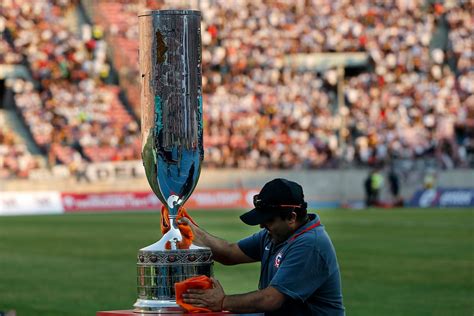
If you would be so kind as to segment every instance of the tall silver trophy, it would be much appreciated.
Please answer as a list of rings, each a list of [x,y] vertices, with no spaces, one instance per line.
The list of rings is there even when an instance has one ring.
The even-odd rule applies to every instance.
[[[180,249],[179,243],[183,237],[175,222],[178,212],[194,190],[199,178],[203,156],[202,80],[201,63],[201,42],[200,25],[201,15],[199,11],[185,10],[163,10],[161,11],[145,11],[139,15],[139,34],[140,40],[139,57],[141,80],[141,107],[142,157],[148,181],[153,191],[168,210],[170,229],[159,241],[140,250],[137,257],[137,280],[138,298],[134,306],[136,312],[183,312],[176,303],[174,284],[197,275],[212,275],[212,254],[209,248],[199,247],[193,244],[187,249]]]

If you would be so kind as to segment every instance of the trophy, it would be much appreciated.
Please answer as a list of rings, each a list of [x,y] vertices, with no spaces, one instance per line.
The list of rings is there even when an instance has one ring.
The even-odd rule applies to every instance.
[[[138,298],[134,306],[136,312],[163,312],[170,313],[183,311],[176,303],[174,284],[194,276],[201,275],[212,276],[212,267],[213,263],[211,250],[206,247],[199,247],[193,244],[187,249],[180,249],[179,243],[183,238],[176,222],[178,212],[194,190],[199,178],[203,156],[203,141],[201,49],[200,22],[201,16],[200,11],[186,10],[158,10],[139,13],[139,57],[141,81],[141,111],[142,157],[148,182],[151,188],[169,212],[169,231],[157,242],[139,250],[137,258],[137,282]]]

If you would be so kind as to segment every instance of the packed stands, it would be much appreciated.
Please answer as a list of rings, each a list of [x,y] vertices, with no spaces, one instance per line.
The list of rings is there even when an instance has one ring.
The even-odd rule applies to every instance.
[[[444,168],[474,166],[474,73],[472,67],[472,3],[468,1],[447,1],[443,4],[424,0],[372,1],[327,0],[295,1],[201,0],[202,21],[205,163],[207,167],[272,168],[334,168],[350,166],[375,166],[395,160],[429,160]],[[80,34],[69,32],[64,20],[65,12],[75,5],[74,1],[35,1],[9,0],[0,6],[5,23],[13,39],[12,49],[25,55],[33,76],[40,84],[40,90],[25,81],[16,83],[16,102],[37,143],[48,151],[50,164],[64,163],[73,167],[82,162],[139,159],[139,126],[125,110],[118,97],[118,87],[106,83],[111,67],[106,56],[108,50],[135,111],[139,113],[138,54],[138,11],[145,9],[189,8],[189,1],[81,1],[96,25],[83,25]],[[287,67],[284,59],[292,54],[367,52],[372,64],[361,70],[346,73],[343,106],[338,105],[338,77],[336,69],[308,69]]]
[[[343,165],[376,165],[394,159],[431,158],[445,168],[473,165],[473,127],[474,111],[468,98],[474,86],[472,66],[471,18],[472,4],[467,1],[446,1],[446,5],[424,1],[350,1],[200,1],[203,15],[203,69],[204,81],[206,165],[216,167],[273,168],[304,168],[335,167]],[[337,109],[335,91],[337,77],[335,68],[322,72],[284,68],[284,57],[296,53],[333,52],[366,51],[373,61],[373,71],[368,70],[345,79],[345,106]],[[103,1],[96,1],[95,13],[113,41],[123,43],[127,49],[119,51],[129,60],[128,73],[137,78],[137,12],[141,9],[135,1]],[[447,20],[450,46],[444,48],[433,47],[433,38]],[[177,8],[177,1],[164,1],[154,5],[154,9]]]
[[[46,151],[50,165],[59,163],[66,164],[73,170],[85,162],[93,162],[138,159],[140,150],[139,128],[137,123],[127,111],[119,98],[119,87],[105,83],[110,71],[110,66],[106,57],[106,46],[99,29],[83,24],[78,35],[69,30],[64,18],[66,11],[74,7],[74,2],[62,1],[57,3],[44,0],[35,2],[16,0],[5,3],[2,8],[13,42],[13,49],[23,53],[30,68],[33,78],[37,80],[40,88],[36,89],[33,83],[17,79],[12,88],[15,93],[15,103],[38,145]]]
[[[28,150],[26,145],[22,142],[20,137],[15,132],[7,123],[7,119],[4,111],[0,111],[0,179],[9,178],[27,178],[30,170],[37,168],[41,165],[41,160],[33,156]]]

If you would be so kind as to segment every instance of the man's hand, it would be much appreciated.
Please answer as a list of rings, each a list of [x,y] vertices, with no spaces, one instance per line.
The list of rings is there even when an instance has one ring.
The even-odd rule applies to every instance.
[[[197,307],[204,307],[209,309],[212,311],[221,311],[223,308],[223,303],[225,296],[223,288],[217,279],[211,278],[213,284],[213,288],[208,290],[196,289],[188,289],[186,293],[183,294],[183,299],[185,303],[193,305]]]
[[[199,228],[195,225],[192,221],[185,217],[183,217],[178,220],[177,221],[178,224],[183,224],[189,226],[191,229],[194,237],[193,242],[195,245],[202,246],[207,246],[202,239],[203,237],[203,235]]]
[[[194,233],[194,229],[192,228],[198,227],[192,223],[187,217],[182,217],[177,220],[178,225],[179,224],[184,224],[190,226],[193,230]]]

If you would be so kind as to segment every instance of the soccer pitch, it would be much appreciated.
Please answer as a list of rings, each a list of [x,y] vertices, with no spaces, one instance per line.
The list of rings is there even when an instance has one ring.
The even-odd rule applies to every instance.
[[[341,268],[344,299],[347,315],[472,315],[474,311],[473,299],[474,295],[474,209],[406,209],[388,210],[374,209],[370,210],[324,210],[319,212],[322,221],[334,242]],[[18,315],[94,315],[97,310],[131,309],[136,299],[136,254],[139,249],[160,239],[159,212],[128,212],[130,213],[76,214],[45,216],[0,217],[0,311],[15,309]],[[245,225],[237,218],[241,211],[190,211],[192,217],[204,228],[211,233],[231,241],[236,241],[259,229]],[[214,274],[220,280],[228,294],[256,290],[260,265],[254,264],[229,267],[215,263]]]

